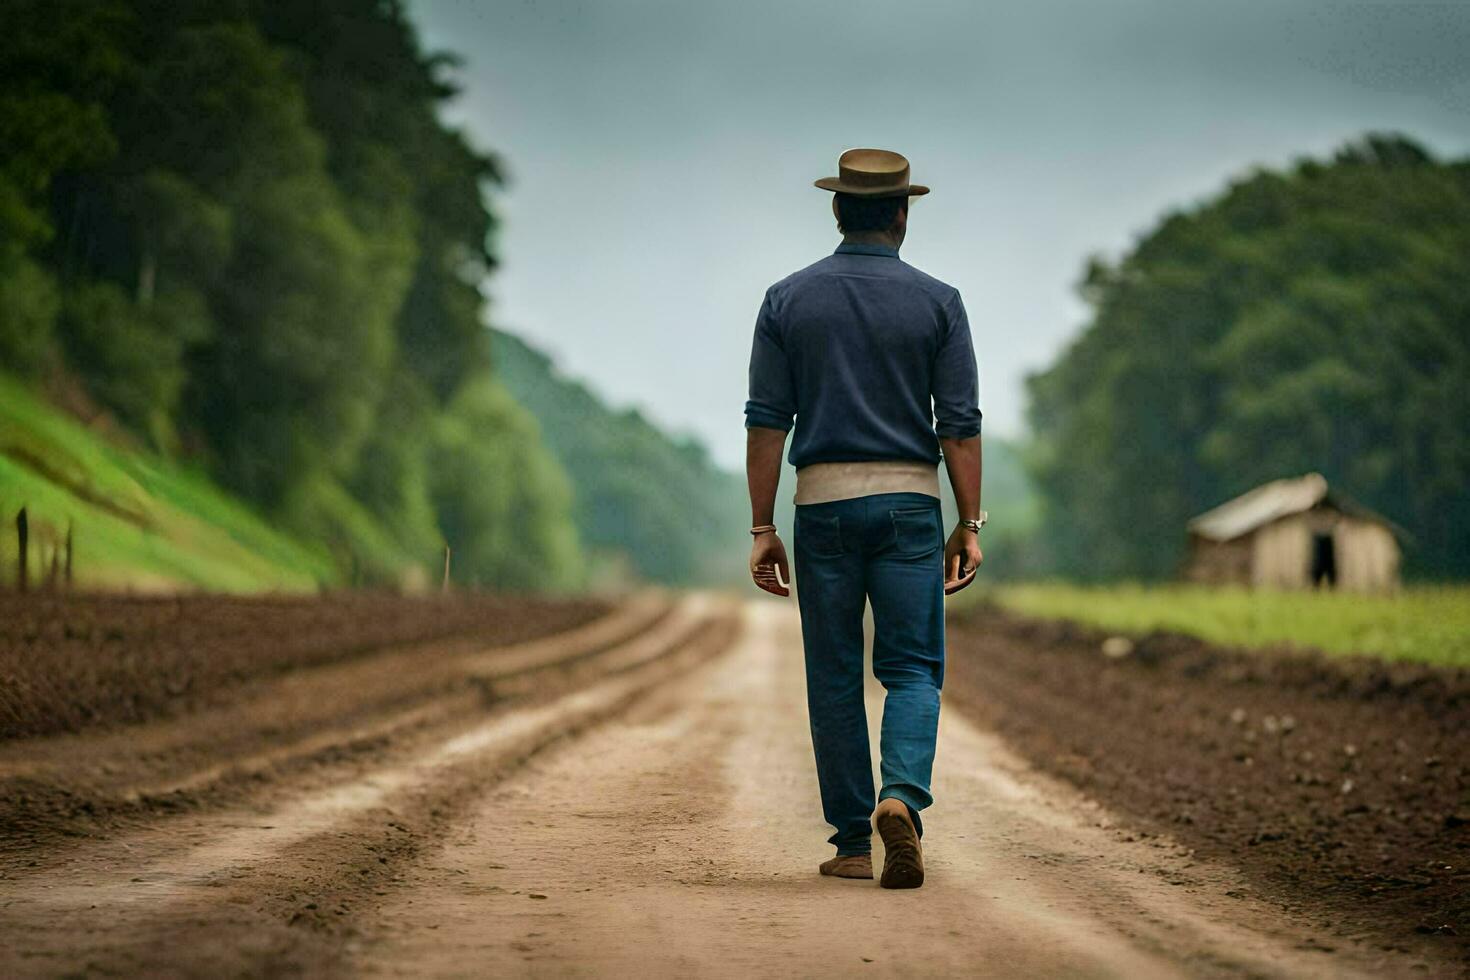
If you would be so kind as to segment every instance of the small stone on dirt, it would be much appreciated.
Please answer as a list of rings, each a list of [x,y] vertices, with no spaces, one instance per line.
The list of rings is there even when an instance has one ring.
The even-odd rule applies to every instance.
[[[1431,935],[1442,935],[1453,936],[1458,934],[1452,925],[1446,923],[1437,925],[1421,924],[1415,927],[1415,932],[1420,934]]]
[[[1102,654],[1111,659],[1120,659],[1126,657],[1134,651],[1134,642],[1129,638],[1122,636],[1112,636],[1105,639],[1101,646]]]

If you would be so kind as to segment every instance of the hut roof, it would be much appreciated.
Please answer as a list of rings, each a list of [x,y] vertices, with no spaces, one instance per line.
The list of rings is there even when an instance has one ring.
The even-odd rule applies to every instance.
[[[1402,538],[1403,532],[1396,525],[1339,493],[1330,491],[1326,479],[1320,473],[1310,473],[1300,477],[1281,479],[1265,484],[1189,520],[1187,527],[1191,533],[1216,541],[1233,540],[1284,517],[1303,512],[1325,503],[1354,516],[1380,523]]]

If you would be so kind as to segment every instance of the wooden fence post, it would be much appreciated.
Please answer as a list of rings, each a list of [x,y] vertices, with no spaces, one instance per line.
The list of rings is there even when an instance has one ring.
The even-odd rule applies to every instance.
[[[21,592],[27,591],[29,583],[28,572],[28,542],[29,534],[27,508],[23,505],[17,514],[16,522],[18,541],[18,587]]]

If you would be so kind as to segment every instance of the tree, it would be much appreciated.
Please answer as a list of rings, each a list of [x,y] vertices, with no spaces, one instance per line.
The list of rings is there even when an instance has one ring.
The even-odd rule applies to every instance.
[[[165,451],[197,453],[219,479],[303,534],[324,542],[357,574],[405,582],[404,567],[435,561],[444,536],[452,536],[477,581],[487,585],[563,584],[575,570],[571,525],[550,516],[568,507],[564,476],[538,447],[538,430],[492,382],[481,283],[494,265],[489,238],[495,222],[485,196],[501,179],[497,163],[439,120],[438,109],[453,94],[452,59],[423,52],[401,5],[391,0],[324,0],[310,5],[234,0],[15,0],[0,9],[0,267],[0,364],[7,371],[67,375],[121,422]],[[491,502],[474,498],[481,484],[496,490]],[[473,481],[456,488],[444,473]]]
[[[581,584],[582,571],[577,560],[577,534],[567,517],[571,493],[564,472],[541,444],[534,419],[494,380],[482,377],[461,390],[436,428],[431,467],[435,501],[445,539],[455,554],[454,573],[457,581],[515,589],[559,589]]]
[[[1115,267],[1093,260],[1081,288],[1094,310],[1091,324],[1055,365],[1030,380],[1032,425],[1038,436],[1036,479],[1045,499],[1047,542],[1063,570],[1078,576],[1166,576],[1178,566],[1187,518],[1267,480],[1312,470],[1413,531],[1408,566],[1424,575],[1470,574],[1470,433],[1470,229],[1470,165],[1440,162],[1407,138],[1373,135],[1343,148],[1329,163],[1301,161],[1288,173],[1260,171],[1241,179],[1210,203],[1167,217]]]

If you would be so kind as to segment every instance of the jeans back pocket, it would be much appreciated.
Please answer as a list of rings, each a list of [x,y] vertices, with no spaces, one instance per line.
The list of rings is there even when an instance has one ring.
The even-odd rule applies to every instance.
[[[795,519],[795,545],[798,550],[815,557],[836,557],[844,554],[840,520],[836,514],[812,514],[802,507],[797,507]]]
[[[914,558],[927,556],[939,550],[942,546],[939,510],[936,506],[923,508],[897,509],[889,511],[894,532],[895,552],[897,556]]]

